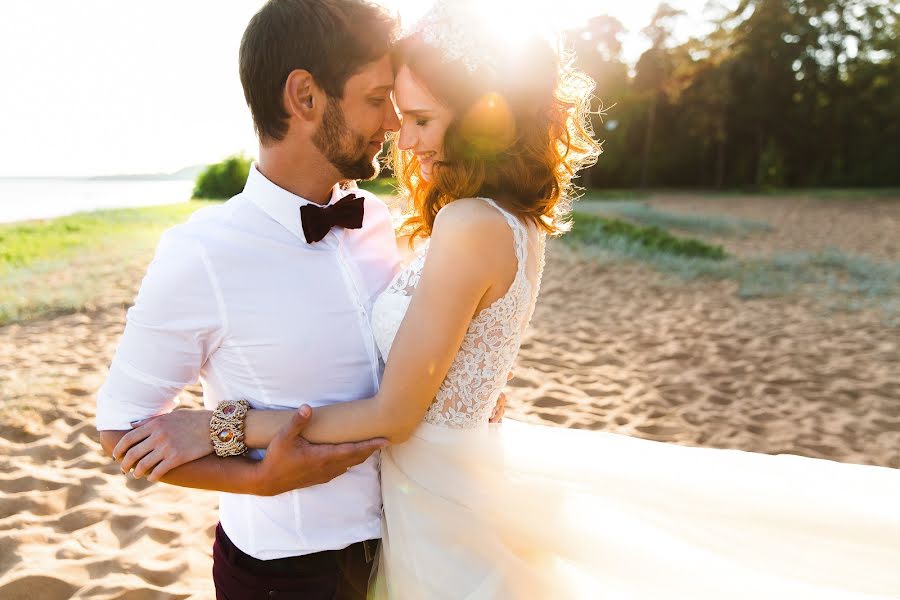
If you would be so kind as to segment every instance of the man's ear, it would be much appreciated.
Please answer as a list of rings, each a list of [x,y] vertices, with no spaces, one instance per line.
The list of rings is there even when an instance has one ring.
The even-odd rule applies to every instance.
[[[283,100],[285,108],[289,115],[305,121],[315,121],[324,101],[324,95],[321,90],[316,84],[312,74],[305,70],[296,69],[288,75],[284,88],[284,96]]]

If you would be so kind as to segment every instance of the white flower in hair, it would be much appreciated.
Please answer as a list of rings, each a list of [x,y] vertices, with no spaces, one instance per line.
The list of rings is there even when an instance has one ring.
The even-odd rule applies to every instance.
[[[491,46],[491,41],[485,30],[479,26],[480,19],[485,17],[476,13],[474,4],[465,1],[452,3],[447,0],[438,0],[431,9],[408,31],[406,35],[419,35],[425,44],[440,51],[443,62],[462,62],[468,71],[473,73],[485,69],[496,71],[496,62],[491,58],[496,49]]]

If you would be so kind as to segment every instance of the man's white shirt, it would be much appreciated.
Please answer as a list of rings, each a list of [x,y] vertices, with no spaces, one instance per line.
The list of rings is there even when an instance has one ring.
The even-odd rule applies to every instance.
[[[253,165],[243,192],[221,205],[200,209],[189,221],[164,233],[132,308],[128,312],[125,330],[97,401],[97,430],[128,430],[133,421],[172,410],[182,388],[200,379],[206,408],[213,409],[220,400],[245,398],[257,409],[297,408],[305,402],[313,407],[374,396],[383,367],[369,323],[374,298],[389,284],[399,260],[389,210],[379,199],[361,190],[352,191],[365,197],[363,228],[356,230],[334,227],[322,241],[308,245],[301,229],[300,206],[311,203],[269,182]],[[357,541],[380,537],[381,504],[376,455],[328,483],[269,497],[222,493],[219,518],[227,535],[243,552],[265,560],[342,548]],[[335,187],[331,204],[347,193]]]

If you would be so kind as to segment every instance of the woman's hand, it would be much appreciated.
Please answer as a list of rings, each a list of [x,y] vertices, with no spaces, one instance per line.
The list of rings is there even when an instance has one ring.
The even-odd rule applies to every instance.
[[[120,463],[124,474],[134,468],[134,478],[141,478],[145,476],[151,481],[157,482],[170,470],[213,453],[213,449],[209,434],[209,423],[212,416],[212,411],[202,410],[181,409],[133,423],[133,429],[122,437],[113,450],[113,458]]]

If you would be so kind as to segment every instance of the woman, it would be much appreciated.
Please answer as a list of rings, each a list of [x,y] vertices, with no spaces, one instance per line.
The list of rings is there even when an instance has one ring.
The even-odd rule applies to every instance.
[[[395,172],[411,198],[412,216],[406,224],[412,239],[423,241],[374,306],[373,329],[387,364],[380,392],[373,398],[318,408],[303,435],[312,442],[337,442],[385,437],[394,444],[382,453],[384,538],[374,593],[389,598],[900,598],[900,472],[797,457],[682,447],[606,434],[511,423],[488,425],[490,414],[516,356],[538,294],[546,235],[566,231],[572,176],[600,152],[586,125],[591,81],[562,64],[547,43],[535,38],[500,52],[497,41],[475,30],[476,21],[440,3],[398,46],[395,97],[404,121],[395,148]],[[246,435],[267,445],[289,414],[279,411],[250,411]]]

